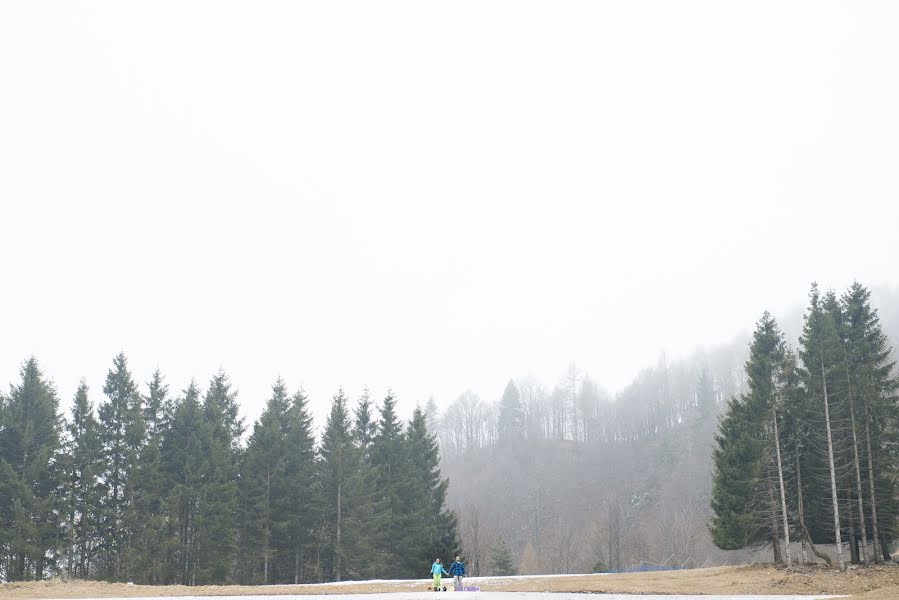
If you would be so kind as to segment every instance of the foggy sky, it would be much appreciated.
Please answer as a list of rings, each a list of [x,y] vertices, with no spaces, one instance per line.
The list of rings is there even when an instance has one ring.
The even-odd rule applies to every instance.
[[[340,384],[354,399],[366,384],[378,398],[392,385],[404,414],[433,394],[444,405],[468,387],[493,400],[510,377],[531,374],[552,385],[572,360],[614,392],[663,351],[674,357],[748,329],[764,309],[780,312],[804,301],[811,281],[843,289],[854,277],[870,285],[899,282],[897,219],[899,3],[627,2],[266,3],[184,2],[37,3],[24,1],[0,4],[0,384],[5,391],[25,357],[36,354],[67,406],[79,379],[86,376],[96,403],[113,356],[123,349],[141,383],[158,365],[175,391],[225,368],[238,388],[245,415],[257,417],[276,375],[308,391],[319,416]]]

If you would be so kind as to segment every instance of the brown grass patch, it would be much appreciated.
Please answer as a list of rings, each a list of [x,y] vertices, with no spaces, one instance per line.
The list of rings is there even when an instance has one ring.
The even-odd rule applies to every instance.
[[[484,579],[477,583],[483,591],[582,592],[638,594],[824,594],[849,595],[858,600],[899,600],[899,566],[884,565],[851,569],[846,573],[824,568],[804,568],[787,572],[770,566],[721,567],[680,571],[583,576],[541,577],[522,579]],[[396,592],[427,589],[428,579],[397,582],[347,584],[337,585],[243,586],[150,586],[84,581],[65,582],[51,581],[0,584],[0,597],[12,600],[70,598],[144,597],[149,596],[296,595]]]

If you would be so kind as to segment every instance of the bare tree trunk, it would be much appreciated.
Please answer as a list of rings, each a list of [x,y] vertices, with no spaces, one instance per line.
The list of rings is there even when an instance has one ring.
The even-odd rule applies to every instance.
[[[772,535],[772,541],[775,564],[780,565],[784,563],[780,542],[780,534],[777,515],[777,504],[774,495],[773,487],[769,478],[766,483],[769,500],[769,508],[771,521]]]
[[[196,514],[196,500],[192,498],[191,503],[189,538],[190,557],[189,562],[188,585],[195,585],[195,577],[197,557],[196,550],[196,536],[197,534],[195,526]]]
[[[877,514],[873,464],[871,440],[869,422],[868,400],[865,396],[864,405],[865,433],[866,441],[867,466],[869,481],[869,491],[871,507],[872,525],[872,540],[873,546],[872,551],[875,563],[881,563],[881,558],[878,547],[880,543],[878,519]]]
[[[824,560],[829,567],[832,563],[831,558],[819,551],[811,539],[810,534],[806,526],[804,516],[804,500],[802,483],[800,457],[797,455],[796,460],[797,478],[798,500],[799,523],[802,534],[802,538],[804,543],[803,550],[806,543],[814,555]]]
[[[89,565],[89,561],[87,559],[87,544],[85,543],[84,526],[84,518],[83,513],[79,521],[78,532],[79,561],[78,566],[77,576],[81,578],[87,578],[86,568],[85,564]]]
[[[851,484],[850,487],[849,496],[847,500],[847,505],[848,507],[845,512],[848,516],[849,524],[849,537],[850,559],[851,564],[859,564],[860,560],[859,553],[859,549],[855,523],[852,509],[851,488]]]
[[[845,562],[843,554],[838,501],[834,460],[834,455],[831,428],[829,413],[829,405],[826,382],[826,373],[824,367],[823,358],[821,362],[824,406],[825,410],[825,416],[829,467],[831,483],[832,503],[834,516],[835,536],[835,545],[837,554],[839,570],[845,571]]]
[[[784,482],[779,439],[779,430],[776,411],[773,410],[775,441],[777,464],[779,482],[785,544],[785,552],[787,569],[792,568],[792,561],[790,545],[790,531],[788,514],[787,510],[786,495]]]
[[[75,575],[74,560],[75,536],[75,508],[73,502],[69,515],[69,540],[67,554],[67,562],[66,571],[69,579],[71,580]]]
[[[858,449],[858,441],[853,399],[852,395],[851,382],[848,371],[848,362],[847,364],[847,388],[850,411],[852,432],[854,465],[856,478],[857,498],[857,505],[862,539],[861,544],[861,552],[863,564],[869,564],[869,559],[867,551],[868,541],[867,530],[864,509],[862,485],[860,470],[860,463]]]
[[[803,523],[801,527],[803,530],[803,535],[806,540],[813,554],[819,558],[825,561],[828,566],[832,566],[832,561],[830,557],[819,550],[816,545],[812,542],[811,538],[810,533],[807,528]]]
[[[880,547],[882,555],[884,561],[889,562],[892,560],[889,551],[888,543],[885,537],[881,533],[880,543]]]

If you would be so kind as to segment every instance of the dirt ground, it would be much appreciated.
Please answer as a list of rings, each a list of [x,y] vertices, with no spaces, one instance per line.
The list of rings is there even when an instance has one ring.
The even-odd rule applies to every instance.
[[[885,565],[865,568],[854,568],[843,574],[833,569],[813,568],[785,571],[766,566],[720,567],[694,570],[606,575],[539,577],[520,579],[486,578],[473,583],[485,591],[577,592],[653,594],[824,594],[849,595],[856,600],[899,600],[899,566]],[[385,592],[397,592],[426,589],[427,580],[375,583],[272,586],[145,586],[83,581],[68,582],[50,581],[0,584],[0,598],[13,600],[42,599],[165,596],[276,595],[298,594],[303,595]]]

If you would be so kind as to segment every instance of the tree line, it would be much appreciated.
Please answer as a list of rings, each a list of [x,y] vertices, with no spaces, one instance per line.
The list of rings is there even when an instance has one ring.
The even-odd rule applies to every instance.
[[[317,442],[305,392],[291,392],[279,377],[262,413],[245,441],[245,424],[238,414],[237,394],[224,371],[213,376],[204,392],[193,382],[179,394],[172,394],[158,369],[142,394],[129,369],[124,354],[116,356],[103,386],[104,399],[95,410],[85,382],[77,388],[69,417],[60,414],[57,391],[33,357],[25,361],[7,396],[0,394],[0,579],[25,581],[49,576],[156,584],[294,583],[375,577],[420,577],[435,556],[449,556],[458,550],[455,515],[446,508],[448,481],[440,477],[438,443],[428,429],[426,412],[417,407],[407,424],[398,418],[392,393],[377,408],[366,391],[352,408],[342,389],[334,395],[321,440]]]
[[[500,444],[518,441],[567,440],[586,445],[598,445],[650,440],[675,429],[682,424],[715,415],[724,398],[740,391],[743,385],[743,374],[736,370],[728,352],[698,353],[688,359],[669,362],[663,354],[656,366],[642,370],[632,383],[614,396],[608,393],[599,382],[573,364],[551,389],[530,377],[509,380],[501,396],[493,402],[485,401],[475,392],[467,390],[448,406],[436,429],[444,456],[455,456]],[[711,359],[718,359],[721,364],[714,364]]]
[[[847,560],[855,564],[888,560],[890,546],[897,536],[897,453],[899,449],[899,385],[892,351],[867,288],[855,282],[841,297],[831,290],[823,294],[813,284],[797,350],[792,349],[774,318],[766,312],[756,324],[745,369],[748,391],[730,400],[719,425],[714,452],[711,534],[716,545],[724,550],[771,545],[776,562],[789,566],[819,559],[845,570]]]

